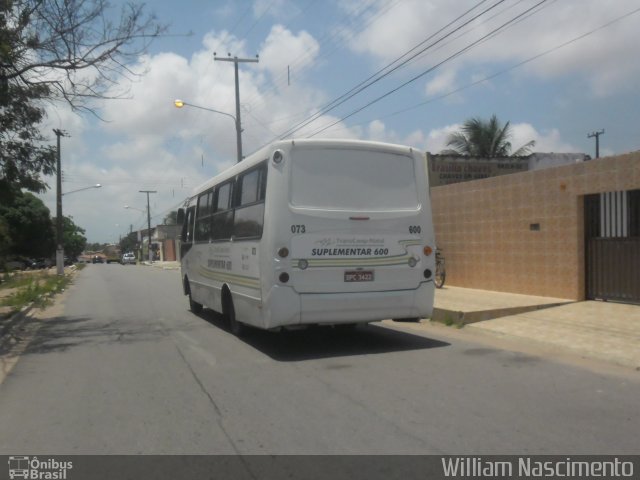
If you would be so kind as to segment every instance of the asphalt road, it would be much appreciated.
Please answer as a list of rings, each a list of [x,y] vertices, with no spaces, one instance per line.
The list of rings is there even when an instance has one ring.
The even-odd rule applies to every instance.
[[[62,306],[50,311],[47,319],[30,324],[33,339],[0,387],[0,453],[95,454],[616,454],[638,454],[640,380],[632,371],[628,376],[604,374],[531,355],[490,347],[459,336],[436,335],[377,324],[346,333],[325,328],[279,334],[255,331],[241,341],[225,331],[218,316],[206,310],[200,317],[191,313],[180,289],[179,272],[146,267],[96,264],[79,273]]]

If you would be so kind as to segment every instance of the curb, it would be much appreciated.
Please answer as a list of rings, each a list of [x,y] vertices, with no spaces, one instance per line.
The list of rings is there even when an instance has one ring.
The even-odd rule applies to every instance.
[[[143,262],[142,265],[146,266],[150,266],[156,268],[164,270],[179,270],[181,266],[177,265],[168,264],[165,262],[155,261],[151,263],[147,262]]]
[[[448,325],[456,325],[460,327],[469,324],[514,315],[566,305],[577,302],[570,301],[547,304],[541,304],[526,306],[499,308],[487,310],[469,311],[461,311],[435,307],[433,309],[431,320]]]

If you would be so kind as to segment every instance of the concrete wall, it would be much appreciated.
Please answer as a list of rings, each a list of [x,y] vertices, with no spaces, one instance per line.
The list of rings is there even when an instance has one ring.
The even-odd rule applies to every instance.
[[[446,260],[447,283],[454,286],[582,300],[585,294],[584,235],[584,195],[603,192],[640,189],[640,151],[568,165],[431,188],[434,224],[438,246],[443,249]]]

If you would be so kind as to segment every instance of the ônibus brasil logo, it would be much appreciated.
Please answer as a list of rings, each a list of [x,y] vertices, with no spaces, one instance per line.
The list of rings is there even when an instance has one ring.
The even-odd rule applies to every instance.
[[[50,458],[43,460],[38,459],[38,457],[20,456],[10,456],[8,462],[9,476],[12,480],[17,478],[39,480],[63,480],[67,479],[67,471],[73,468],[72,462],[68,461],[60,461]]]

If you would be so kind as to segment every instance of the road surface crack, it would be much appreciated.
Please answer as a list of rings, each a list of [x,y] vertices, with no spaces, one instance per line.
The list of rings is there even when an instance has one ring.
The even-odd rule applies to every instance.
[[[222,412],[216,402],[208,391],[203,384],[197,375],[179,347],[175,345],[177,351],[191,373],[194,379],[199,386],[202,391],[207,397],[219,417],[222,417]]]
[[[216,402],[206,388],[179,347],[174,343],[177,351],[191,373],[194,379],[204,394],[206,395],[218,416],[216,422],[234,451],[244,466],[247,472],[252,478],[257,479],[257,477],[251,469],[229,433],[224,426],[222,422],[223,414]]]

